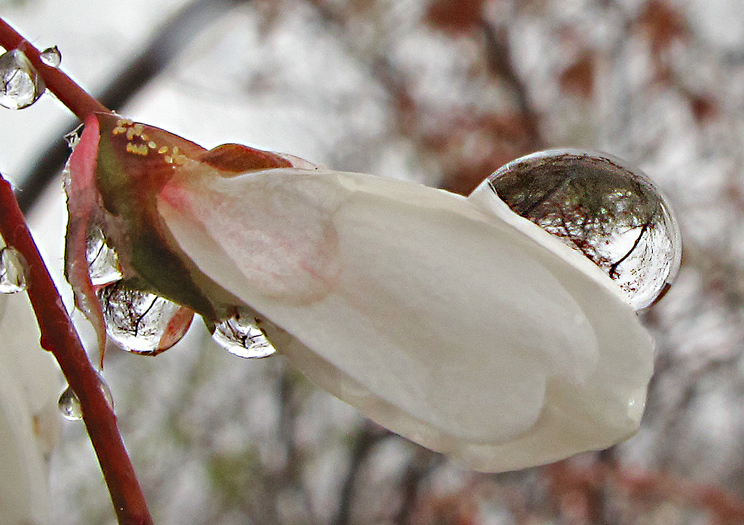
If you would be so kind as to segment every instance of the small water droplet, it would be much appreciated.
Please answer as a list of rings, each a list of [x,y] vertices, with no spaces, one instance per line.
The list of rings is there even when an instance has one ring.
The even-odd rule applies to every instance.
[[[18,251],[11,247],[7,246],[0,250],[0,293],[7,294],[17,293],[26,289],[26,263],[24,258]]]
[[[31,105],[39,99],[45,90],[45,86],[41,77],[23,52],[14,48],[0,56],[0,105],[9,109],[22,109]]]
[[[64,418],[71,421],[80,421],[83,417],[83,413],[79,398],[69,385],[62,393],[58,400],[58,408]],[[99,386],[109,406],[114,410],[114,405],[113,396],[109,386],[100,374],[98,376]]]
[[[72,389],[69,385],[61,394],[58,401],[58,407],[63,417],[68,420],[73,421],[81,420],[83,415],[79,399]]]
[[[99,289],[98,296],[102,306],[107,332],[113,341],[124,350],[143,355],[156,355],[173,346],[184,336],[189,327],[193,317],[192,311],[157,295],[128,287],[122,280]]]
[[[577,150],[566,149],[540,152],[512,161],[495,172],[487,179],[489,184],[480,186],[478,191],[492,191],[516,213],[536,224],[591,260],[608,274],[620,287],[630,305],[637,311],[649,307],[667,291],[679,268],[681,256],[681,238],[676,222],[665,199],[641,171],[625,167],[622,162],[609,156]]]
[[[88,269],[91,282],[94,286],[101,286],[110,284],[121,279],[122,275],[118,262],[118,256],[114,250],[108,245],[101,229],[95,226],[89,233],[86,243],[86,257],[89,267]]]
[[[258,321],[253,316],[239,313],[234,316],[217,324],[212,335],[214,341],[231,353],[242,358],[263,358],[275,354],[275,349],[264,332],[258,325]]]
[[[61,53],[57,46],[55,46],[48,48],[44,50],[40,53],[40,58],[42,62],[46,65],[51,67],[56,68],[60,65],[61,61]]]

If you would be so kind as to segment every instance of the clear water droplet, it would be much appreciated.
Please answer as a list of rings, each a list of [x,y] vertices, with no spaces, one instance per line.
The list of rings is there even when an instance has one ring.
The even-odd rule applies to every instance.
[[[83,415],[79,399],[72,389],[69,385],[61,394],[58,401],[58,407],[63,417],[68,420],[73,421],[81,420]]]
[[[45,86],[41,77],[23,52],[14,48],[0,56],[0,105],[9,109],[22,109],[31,105],[39,99],[45,90]]]
[[[107,332],[113,341],[124,350],[143,355],[156,355],[175,345],[186,333],[193,318],[192,311],[157,295],[128,287],[122,280],[99,289],[98,296],[102,306]]]
[[[27,266],[24,258],[18,251],[11,247],[7,246],[0,250],[0,293],[7,294],[17,293],[26,289],[26,270]]]
[[[667,291],[678,271],[681,257],[681,238],[677,224],[665,199],[645,175],[638,170],[627,168],[622,161],[603,154],[566,149],[539,152],[510,162],[488,177],[488,186],[481,186],[477,191],[488,187],[516,213],[536,224],[588,258],[607,273],[620,287],[629,304],[637,311],[649,307]]]
[[[48,48],[44,50],[40,53],[40,58],[43,63],[48,66],[55,68],[59,66],[61,62],[61,53],[57,46],[55,46]]]
[[[242,358],[262,358],[275,354],[275,349],[261,328],[256,318],[250,315],[238,313],[234,316],[217,324],[212,335],[214,341],[231,353]]]
[[[94,286],[101,286],[110,284],[121,279],[122,275],[118,261],[118,256],[114,250],[108,245],[101,229],[95,226],[89,233],[86,243],[86,257],[89,266],[88,269],[91,281]]]
[[[80,421],[83,417],[83,413],[79,398],[69,385],[62,393],[58,400],[58,407],[60,412],[65,419],[72,421]],[[98,378],[99,382],[99,386],[109,406],[114,410],[114,405],[113,396],[109,386],[103,378],[99,374]]]

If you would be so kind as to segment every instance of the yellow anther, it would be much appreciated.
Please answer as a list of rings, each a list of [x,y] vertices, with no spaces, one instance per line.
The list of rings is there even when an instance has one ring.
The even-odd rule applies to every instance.
[[[167,146],[163,146],[159,148],[158,151],[159,154],[163,154],[167,152],[169,148]]]
[[[148,146],[150,149],[154,149],[158,146],[157,145],[154,141],[150,141],[148,144]],[[142,136],[143,140],[144,140],[144,135],[143,138]]]

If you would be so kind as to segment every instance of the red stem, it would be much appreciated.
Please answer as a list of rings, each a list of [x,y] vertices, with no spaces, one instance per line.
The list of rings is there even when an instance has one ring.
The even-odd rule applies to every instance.
[[[119,432],[115,414],[107,402],[100,385],[98,374],[90,362],[56,288],[31,236],[10,184],[0,174],[0,232],[8,245],[13,247],[23,255],[28,265],[28,293],[41,331],[41,346],[53,354],[70,386],[79,399],[85,424],[104,476],[120,525],[147,525],[153,522],[132,465]],[[95,112],[111,112],[59,69],[43,63],[38,50],[0,17],[0,45],[7,50],[16,49],[23,51],[43,79],[48,89],[81,120]]]
[[[103,112],[110,113],[111,111],[95,99],[58,68],[46,65],[40,58],[40,51],[36,48],[0,17],[0,45],[7,50],[18,49],[24,52],[32,64],[43,78],[48,89],[83,122],[89,114],[96,112]]]
[[[86,427],[97,456],[112,499],[119,523],[123,525],[144,525],[153,523],[147,505],[117,427],[116,416],[104,397],[99,381],[98,374],[90,362],[49,273],[40,255],[15,199],[11,185],[0,176],[0,232],[7,243],[23,255],[27,263],[28,294],[37,318],[41,334],[41,346],[52,353],[58,362],[70,386],[79,398]]]

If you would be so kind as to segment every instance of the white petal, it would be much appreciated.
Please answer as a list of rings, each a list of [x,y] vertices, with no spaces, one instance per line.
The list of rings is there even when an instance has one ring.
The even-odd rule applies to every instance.
[[[556,425],[570,426],[566,414],[591,431],[588,448],[609,445],[607,433],[618,439],[617,427],[605,433],[608,417],[601,412],[608,406],[620,403],[622,435],[629,433],[626,399],[614,399],[613,385],[593,385],[604,365],[598,357],[607,336],[589,321],[601,323],[583,303],[617,299],[595,282],[498,217],[459,196],[418,185],[359,174],[284,169],[253,173],[231,178],[184,176],[164,189],[157,202],[159,210],[178,243],[203,272],[295,338],[283,340],[280,334],[270,334],[280,350],[311,379],[390,429],[431,448],[459,456],[476,469],[491,470],[517,468],[553,459],[552,444],[539,442],[550,450],[513,450],[513,443],[531,442],[543,435],[550,437]],[[624,318],[634,324],[629,340],[613,345],[612,352],[626,342],[648,348],[648,339],[636,319]],[[630,367],[631,388],[643,390],[649,370]],[[577,403],[575,397],[596,386],[599,398]],[[571,438],[557,453],[563,456],[579,451]]]

